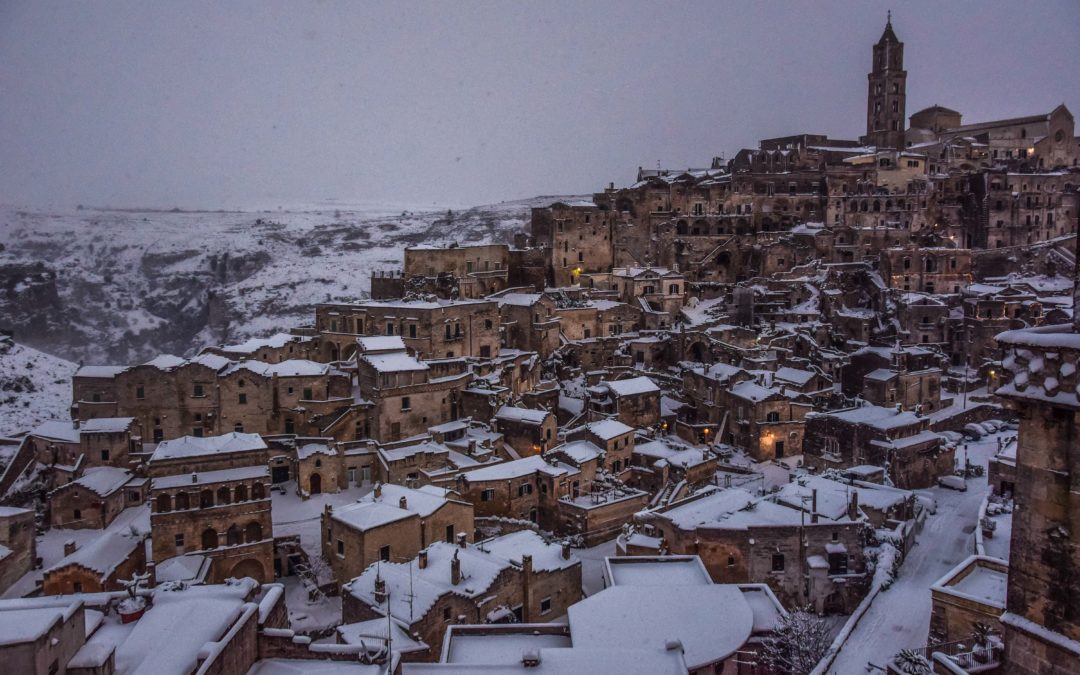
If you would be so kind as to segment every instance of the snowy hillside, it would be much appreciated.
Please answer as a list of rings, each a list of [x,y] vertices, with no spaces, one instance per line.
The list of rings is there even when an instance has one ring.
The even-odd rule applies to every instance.
[[[70,378],[76,369],[77,365],[14,342],[9,338],[0,336],[0,437],[32,429],[45,420],[56,418],[68,419],[71,396]]]
[[[204,345],[243,340],[311,321],[314,302],[359,300],[369,289],[372,270],[400,269],[403,247],[416,244],[506,242],[527,225],[530,207],[554,202],[554,196],[451,211],[447,209],[404,210],[336,205],[288,210],[240,212],[202,212],[81,209],[64,212],[29,211],[0,206],[0,283],[0,328],[11,330],[18,341],[85,364],[134,362],[166,351],[183,355]]]

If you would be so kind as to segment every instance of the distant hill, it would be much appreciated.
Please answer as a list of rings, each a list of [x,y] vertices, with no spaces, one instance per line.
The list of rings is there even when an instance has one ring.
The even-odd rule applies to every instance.
[[[32,211],[0,206],[0,328],[12,331],[18,342],[88,364],[141,362],[163,352],[186,355],[204,346],[261,336],[313,320],[312,305],[318,302],[359,300],[367,295],[372,270],[401,268],[403,247],[416,244],[510,242],[514,233],[527,227],[530,207],[576,197],[541,197],[463,209],[395,210],[337,205],[257,212],[77,209],[68,211]]]
[[[45,420],[57,418],[68,419],[71,394],[70,378],[77,368],[75,364],[16,343],[10,337],[0,336],[0,436],[29,431]]]

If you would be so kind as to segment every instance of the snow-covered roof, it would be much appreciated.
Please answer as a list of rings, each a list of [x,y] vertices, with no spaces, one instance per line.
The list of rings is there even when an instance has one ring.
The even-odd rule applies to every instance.
[[[332,456],[335,454],[334,450],[330,447],[329,442],[306,442],[299,446],[296,451],[298,460],[302,460],[310,457],[316,454],[320,454]]]
[[[264,338],[252,338],[240,343],[232,345],[224,345],[218,348],[220,351],[239,354],[251,354],[263,348],[280,348],[291,342],[297,342],[309,340],[312,338],[280,332]]]
[[[545,410],[538,410],[505,405],[499,409],[495,415],[496,419],[514,422],[540,425],[552,414]]]
[[[393,336],[361,336],[356,338],[359,351],[366,354],[382,352],[403,351],[407,348],[401,336],[395,335]]]
[[[51,420],[41,424],[29,434],[33,436],[68,443],[78,443],[80,439],[80,431],[73,421]]]
[[[555,453],[556,452],[564,454],[579,466],[584,463],[597,459],[604,451],[600,448],[591,442],[586,440],[577,440],[552,448],[549,452]]]
[[[72,565],[76,565],[99,574],[102,581],[111,575],[119,565],[126,561],[137,548],[142,545],[145,538],[150,531],[149,509],[144,509],[145,514],[131,524],[139,534],[134,534],[127,528],[107,529],[98,536],[78,548],[71,554],[61,559],[45,571],[46,575]]]
[[[267,465],[249,466],[211,471],[198,472],[187,474],[180,474],[153,478],[151,487],[155,490],[189,486],[205,485],[233,481],[263,478],[269,478],[270,474]]]
[[[15,600],[0,601],[0,646],[5,646],[33,642],[45,635],[56,623],[68,621],[83,604],[81,599],[71,598],[66,604],[53,606],[36,606],[36,602],[29,604]]]
[[[154,673],[158,675],[187,675],[195,670],[199,655],[206,643],[220,639],[236,620],[248,595],[258,588],[258,583],[248,578],[209,586],[189,586],[181,590],[155,589],[153,604],[135,624],[125,639],[116,649],[115,661],[117,673]]]
[[[123,487],[134,475],[128,470],[107,466],[87,468],[82,476],[76,480],[57,488],[57,490],[63,489],[70,485],[78,485],[87,489],[102,497],[107,497]]]
[[[629,396],[659,392],[660,388],[649,378],[644,376],[627,379],[601,382],[600,386],[606,386],[614,393],[618,396]]]
[[[434,542],[427,547],[427,565],[422,569],[415,559],[405,563],[383,562],[369,566],[362,574],[346,584],[345,590],[360,601],[376,607],[382,613],[388,611],[394,618],[410,624],[425,615],[442,595],[449,593],[472,599],[488,593],[494,581],[502,571],[511,567],[510,562],[472,546],[461,547],[445,542]],[[385,582],[388,598],[381,603],[375,603],[374,593],[376,576]],[[452,583],[451,560],[459,559],[461,579],[457,585]]]
[[[754,621],[753,611],[736,585],[686,586],[612,586],[569,607],[569,621],[575,646],[599,646],[632,648],[651,647],[663,648],[670,640],[681,640],[687,665],[691,671],[724,660],[744,645],[752,633]]]
[[[385,675],[386,671],[382,665],[367,665],[358,663],[326,660],[319,660],[315,657],[308,659],[291,659],[281,658],[261,659],[253,663],[245,675]],[[395,651],[400,643],[395,636],[393,643]]]
[[[412,637],[404,627],[397,621],[388,621],[382,618],[341,625],[336,628],[338,638],[340,643],[348,645],[364,645],[370,650],[374,651],[384,646],[388,636],[392,644],[392,649],[396,652],[408,653],[428,650],[428,645]],[[299,671],[294,675],[302,675]],[[328,671],[335,673],[339,671]]]
[[[613,439],[624,434],[633,432],[634,428],[617,420],[608,419],[590,423],[587,426],[588,430],[594,435],[599,438],[606,441]]]
[[[232,432],[218,436],[199,437],[185,436],[159,443],[151,457],[150,462],[181,458],[258,450],[264,450],[268,447],[260,435],[252,433]]]
[[[530,530],[522,530],[487,540],[477,545],[477,547],[521,567],[523,555],[531,555],[533,570],[537,572],[545,572],[565,569],[581,563],[572,552],[568,558],[562,558],[562,545],[554,543],[548,543],[538,534]]]
[[[112,418],[101,418],[91,419],[80,422],[78,430],[82,433],[122,433],[128,430],[135,421],[135,417],[116,417]]]
[[[507,480],[527,476],[538,471],[550,475],[564,475],[577,470],[562,463],[550,464],[542,457],[537,454],[520,459],[506,462],[462,473],[461,475],[469,481],[476,482],[499,480]]]
[[[780,503],[789,505],[794,508],[811,511],[813,491],[817,490],[817,514],[832,520],[842,520],[846,518],[848,506],[852,499],[852,494],[857,493],[859,506],[877,510],[885,514],[890,509],[900,506],[912,496],[910,492],[885,486],[872,487],[868,484],[854,485],[817,476],[800,476],[799,480],[783,485],[776,495],[776,500]]]
[[[365,354],[361,356],[361,360],[367,363],[378,372],[383,373],[414,371],[427,371],[429,367],[404,351],[373,354]]]
[[[892,408],[870,405],[860,407],[848,410],[831,412],[817,413],[823,415],[827,415],[846,422],[864,425],[884,431],[920,423],[920,417],[909,411],[902,411]]]
[[[811,381],[816,374],[811,371],[797,369],[789,367],[779,367],[775,373],[775,378],[790,383],[800,385],[804,385]]]
[[[96,366],[82,366],[75,372],[74,377],[105,378],[113,378],[127,370],[128,366],[101,365]]]
[[[636,444],[633,453],[663,461],[677,466],[688,467],[698,465],[711,458],[703,448],[696,448],[680,444],[672,443],[664,439],[659,439],[644,443]]]
[[[177,356],[169,354],[162,354],[141,365],[153,367],[162,370],[171,370],[185,364],[186,360]]]
[[[378,497],[372,492],[354,503],[334,508],[331,515],[332,519],[362,532],[377,528],[416,515],[425,519],[448,503],[447,491],[437,488],[433,490],[413,489],[393,484],[381,484]],[[401,506],[401,498],[405,498],[405,507]]]
[[[888,369],[877,369],[865,375],[865,379],[875,381],[886,382],[895,378],[898,376],[898,372]]]
[[[532,306],[541,300],[543,295],[539,293],[506,293],[495,298],[498,302],[500,307],[504,305],[519,306]]]
[[[681,586],[712,585],[713,581],[698,555],[671,555],[655,557],[629,556],[616,556],[605,558],[604,577],[611,586],[627,585],[634,586]]]

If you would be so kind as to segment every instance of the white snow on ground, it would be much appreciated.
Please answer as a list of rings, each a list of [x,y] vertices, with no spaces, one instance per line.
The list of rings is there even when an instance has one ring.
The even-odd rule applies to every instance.
[[[585,596],[591,596],[602,590],[605,586],[603,578],[603,564],[606,557],[616,555],[615,544],[615,538],[589,548],[575,550],[574,554],[582,561],[582,585]]]
[[[296,494],[296,481],[289,481],[281,484],[285,493],[281,494],[276,486],[272,493],[272,518],[275,536],[300,535],[301,545],[310,558],[321,556],[321,532],[320,521],[325,505],[340,506],[355,502],[373,490],[373,485],[361,487],[351,487],[336,493],[323,493],[314,495],[305,501]]]
[[[71,397],[70,378],[77,368],[75,364],[0,337],[0,436],[6,436],[32,430],[44,421],[51,419],[70,419],[70,403]],[[5,463],[5,459],[0,457],[0,464]]]
[[[322,597],[317,602],[311,602],[306,588],[298,576],[287,576],[277,580],[285,585],[285,602],[289,616],[290,628],[299,633],[306,633],[324,630],[342,623],[342,596]]]
[[[967,480],[968,491],[962,492],[941,488],[920,491],[932,496],[937,502],[937,513],[928,517],[916,544],[908,554],[893,585],[879,594],[840,650],[828,672],[843,675],[866,672],[869,663],[882,667],[901,649],[925,646],[928,637],[931,607],[930,587],[957,564],[974,552],[974,535],[980,505],[988,490],[987,480],[985,476]],[[979,441],[967,442],[971,462],[985,466],[998,447],[997,437],[1015,435],[1012,430],[1000,434],[993,434]]]

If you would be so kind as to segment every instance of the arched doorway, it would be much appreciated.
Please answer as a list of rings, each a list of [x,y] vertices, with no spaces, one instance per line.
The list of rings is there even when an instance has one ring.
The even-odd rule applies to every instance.
[[[251,558],[247,558],[235,564],[229,574],[230,577],[239,579],[240,578],[249,577],[261,583],[267,582],[262,564],[258,561]]]
[[[214,549],[218,547],[218,533],[212,528],[208,528],[201,534],[201,548],[204,550]]]
[[[245,529],[245,539],[246,543],[250,543],[257,542],[262,540],[262,528],[260,523],[256,521],[249,522]]]
[[[243,544],[243,535],[241,530],[238,525],[234,524],[229,527],[227,534],[227,545],[232,546]]]
[[[313,473],[310,478],[309,483],[310,487],[309,491],[312,495],[321,493],[321,477],[319,473]]]

